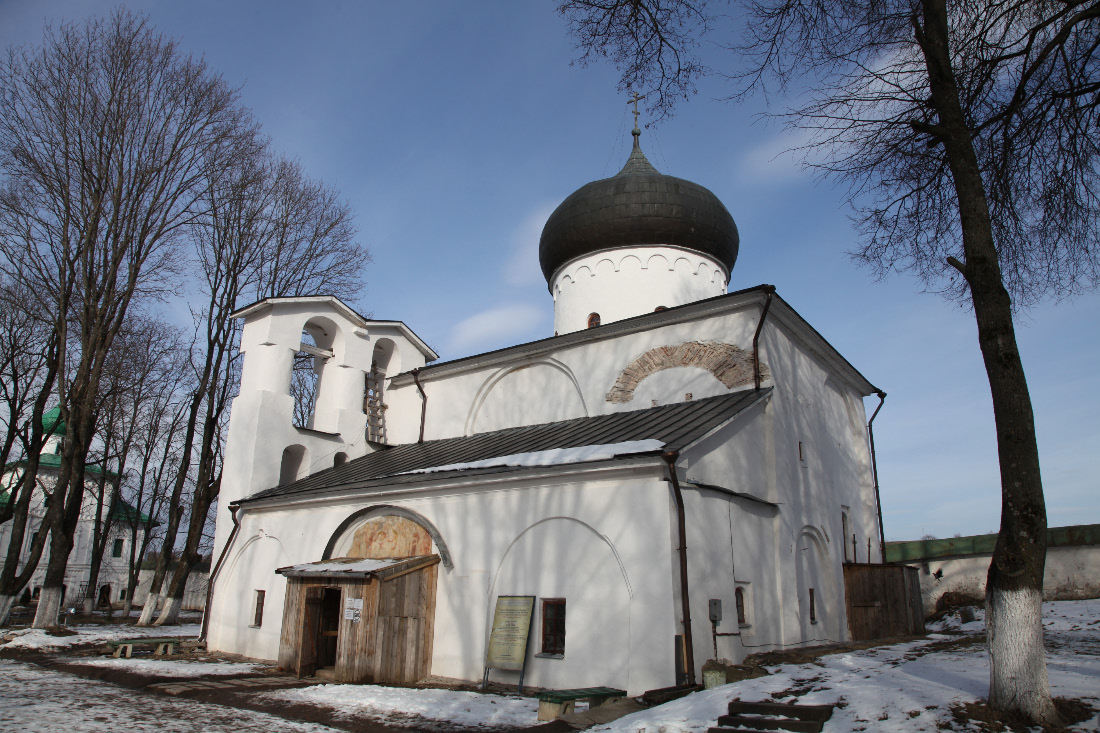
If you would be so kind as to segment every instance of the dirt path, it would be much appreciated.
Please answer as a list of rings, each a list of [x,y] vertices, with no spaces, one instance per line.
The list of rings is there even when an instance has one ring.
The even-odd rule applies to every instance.
[[[138,733],[190,733],[195,730],[236,733],[282,730],[315,733],[344,730],[353,733],[408,733],[413,730],[440,733],[505,733],[504,729],[462,727],[411,715],[385,721],[349,716],[322,705],[280,702],[257,693],[313,685],[313,680],[301,681],[273,671],[183,678],[143,673],[129,669],[81,664],[81,657],[102,657],[100,645],[88,647],[70,647],[62,653],[0,648],[0,729],[65,733],[75,731],[118,730],[119,723]],[[523,729],[529,731],[547,731],[541,727]],[[176,660],[195,655],[176,655]]]

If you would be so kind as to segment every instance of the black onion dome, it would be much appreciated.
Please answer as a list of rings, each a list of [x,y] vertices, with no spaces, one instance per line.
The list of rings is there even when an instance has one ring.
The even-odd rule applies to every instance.
[[[739,237],[734,220],[720,200],[708,189],[689,181],[660,173],[652,166],[641,151],[638,140],[639,132],[635,130],[633,150],[622,170],[615,176],[586,184],[565,199],[549,217],[542,232],[539,251],[540,264],[548,283],[561,265],[577,257],[620,246],[668,244],[710,255],[731,271],[738,255]]]

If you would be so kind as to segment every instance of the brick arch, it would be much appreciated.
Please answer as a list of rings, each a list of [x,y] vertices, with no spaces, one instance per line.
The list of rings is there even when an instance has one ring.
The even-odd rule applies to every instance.
[[[622,371],[606,397],[607,402],[624,403],[631,401],[636,388],[646,378],[662,370],[679,367],[695,367],[708,371],[728,389],[754,382],[753,356],[751,352],[732,344],[710,341],[689,341],[678,345],[657,347],[646,352],[634,360]],[[760,366],[761,378],[766,379],[769,375],[767,367],[762,361]]]

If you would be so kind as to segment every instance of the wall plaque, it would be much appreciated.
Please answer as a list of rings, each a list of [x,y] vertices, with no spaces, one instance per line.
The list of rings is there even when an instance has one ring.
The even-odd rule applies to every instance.
[[[512,671],[522,671],[524,668],[528,641],[535,600],[535,596],[498,596],[486,657],[486,667]]]

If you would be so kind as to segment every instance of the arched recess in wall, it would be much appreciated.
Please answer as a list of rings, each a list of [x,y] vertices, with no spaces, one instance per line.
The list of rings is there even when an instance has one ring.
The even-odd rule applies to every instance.
[[[299,478],[304,478],[308,473],[310,460],[309,451],[305,446],[296,444],[285,447],[281,459],[279,485],[290,484]]]
[[[827,539],[819,529],[812,525],[806,525],[800,531],[793,546],[794,556],[799,625],[802,640],[844,640],[840,624],[843,615],[840,605],[841,598],[836,580],[836,573],[841,570],[839,563],[831,562]]]
[[[251,593],[257,590],[266,590],[268,603],[282,603],[283,578],[275,573],[276,569],[293,564],[280,539],[260,531],[241,545],[224,574],[224,580],[218,579],[218,589],[224,593],[224,589],[237,588],[247,589],[244,593]],[[232,600],[221,605],[222,622],[226,628],[241,628],[251,625],[252,597]],[[271,616],[277,630],[280,619],[276,616]]]
[[[359,531],[374,521],[391,517],[412,523],[425,532],[447,570],[453,570],[454,566],[450,551],[442,535],[436,526],[424,516],[407,508],[390,505],[375,505],[357,511],[348,516],[336,529],[328,540],[321,559],[326,560],[336,557],[346,557],[358,540],[360,544],[372,542]],[[376,522],[379,533],[389,533],[388,537],[379,537],[380,543],[376,547],[388,542],[404,551],[419,553],[418,539],[410,534],[402,537],[403,528],[400,522]],[[430,554],[430,550],[419,554]]]
[[[551,517],[529,526],[513,540],[503,555],[490,584],[486,632],[490,629],[496,597],[504,595],[530,595],[539,599],[565,600],[565,655],[582,654],[589,661],[583,669],[573,668],[569,674],[578,676],[569,684],[583,687],[607,684],[607,680],[628,680],[630,660],[624,650],[630,649],[631,606],[633,594],[629,578],[616,547],[609,539],[584,522],[570,517]],[[542,610],[540,605],[535,611],[532,653],[537,654],[541,651],[540,627]],[[531,678],[532,685],[550,681]]]
[[[538,424],[588,416],[588,411],[577,379],[567,366],[555,359],[546,359],[531,363],[501,369],[486,380],[476,394],[465,424],[464,434],[468,435],[507,428]]]
[[[729,390],[754,383],[754,369],[752,352],[733,344],[710,341],[690,341],[675,345],[656,347],[645,352],[624,368],[607,394],[606,401],[614,403],[627,403],[631,401],[639,384],[648,377],[667,369],[682,367],[695,367],[709,372]],[[767,365],[762,362],[760,366],[762,380],[768,378]]]

